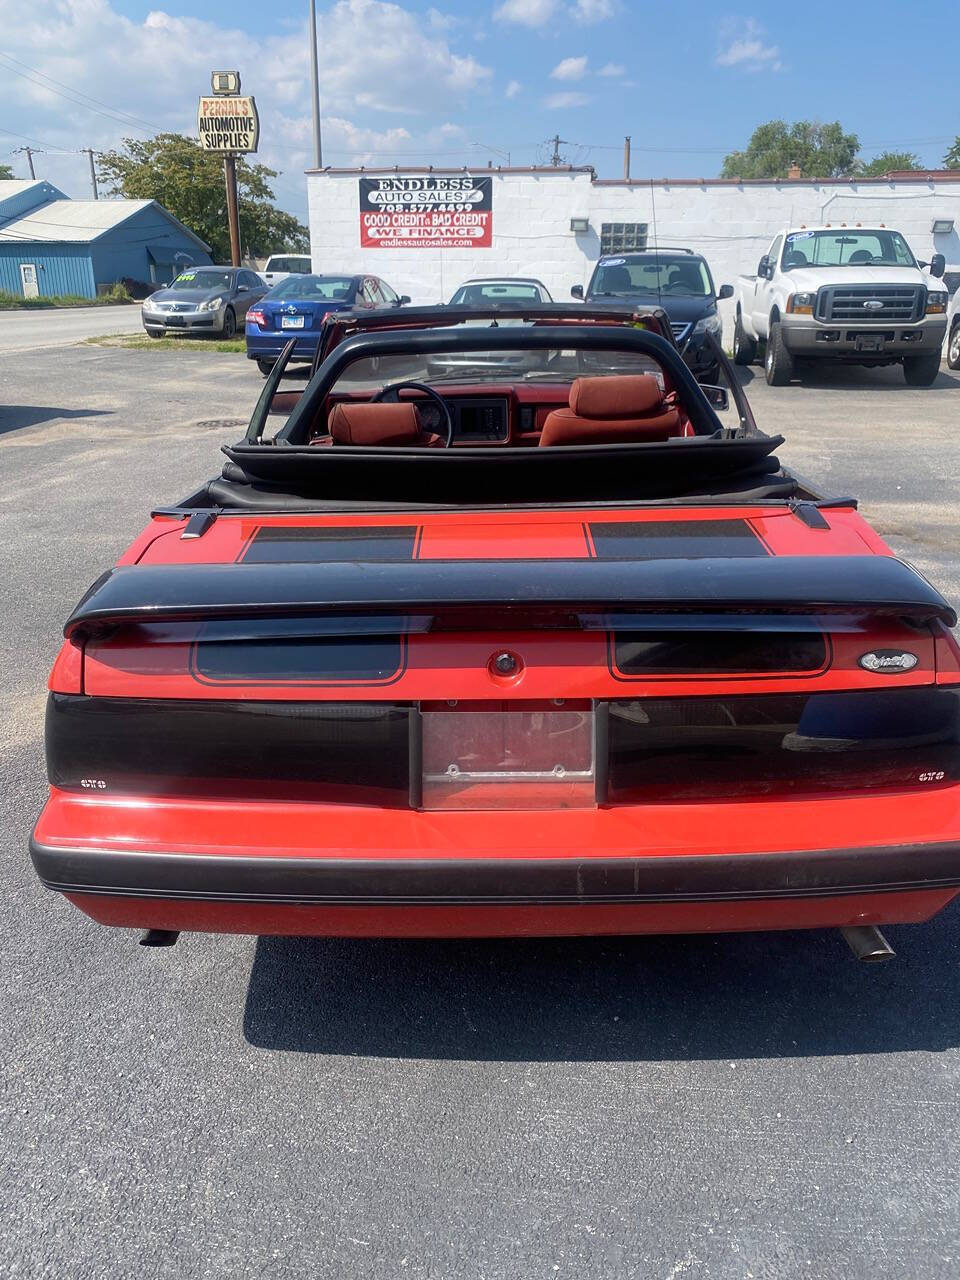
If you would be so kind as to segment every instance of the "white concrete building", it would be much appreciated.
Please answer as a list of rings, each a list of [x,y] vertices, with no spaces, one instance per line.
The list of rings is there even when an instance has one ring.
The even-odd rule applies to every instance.
[[[326,169],[307,173],[311,251],[315,272],[371,272],[421,304],[447,301],[461,281],[474,276],[521,275],[541,278],[556,300],[569,300],[571,285],[587,283],[599,254],[631,246],[633,242],[688,247],[706,256],[718,287],[741,273],[752,273],[777,230],[786,225],[828,223],[880,223],[901,230],[919,259],[944,252],[948,272],[960,272],[960,173],[931,172],[865,180],[751,180],[723,179],[597,180],[591,168],[545,167],[500,169]],[[426,216],[399,212],[424,206],[399,201],[423,201],[424,188],[449,211],[490,206],[459,239],[454,222],[471,216],[448,212],[449,231],[423,229]],[[365,210],[396,209],[393,232],[378,231],[376,223],[389,223],[391,216],[361,211],[361,200]],[[448,237],[439,243],[473,244],[469,247],[437,247],[429,235]],[[934,234],[934,221],[951,228]]]

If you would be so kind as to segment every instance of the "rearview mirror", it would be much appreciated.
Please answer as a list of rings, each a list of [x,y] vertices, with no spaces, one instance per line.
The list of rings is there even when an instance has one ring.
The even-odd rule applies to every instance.
[[[572,297],[577,299],[582,300],[584,296],[584,289],[582,285],[573,285],[570,291]]]
[[[769,278],[772,273],[770,260],[769,256],[765,254],[761,258],[758,265],[757,273],[758,277]]]
[[[936,278],[942,278],[944,274],[946,263],[944,254],[937,253],[932,256],[929,267],[930,274]]]
[[[701,389],[712,407],[723,412],[729,408],[729,395],[727,389],[720,386],[701,384]]]
[[[404,294],[399,297],[399,305],[406,305],[411,303],[411,296]]]
[[[718,300],[725,300],[733,297],[734,295],[733,285],[725,284],[721,286],[717,296]]]
[[[249,286],[245,284],[238,284],[237,288],[237,292],[245,292],[249,291]]]

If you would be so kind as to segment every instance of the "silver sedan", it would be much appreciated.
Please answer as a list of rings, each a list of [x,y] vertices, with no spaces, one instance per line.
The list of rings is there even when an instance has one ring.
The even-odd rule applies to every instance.
[[[212,267],[191,267],[182,273],[167,287],[162,288],[146,299],[142,306],[142,320],[144,328],[151,337],[161,337],[168,333],[190,332],[232,338],[242,326],[247,310],[265,295],[267,287],[256,273],[246,268]]]

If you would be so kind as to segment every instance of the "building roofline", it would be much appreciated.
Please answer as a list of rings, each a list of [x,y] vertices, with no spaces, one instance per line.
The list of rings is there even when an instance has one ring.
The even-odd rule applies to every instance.
[[[565,165],[489,166],[485,164],[450,167],[432,166],[340,167],[307,168],[304,173],[309,176],[318,175],[341,176],[419,175],[428,176],[452,176],[467,173],[479,176],[489,176],[507,174],[582,174],[595,175],[594,167],[588,165],[582,166]]]
[[[671,178],[595,179],[593,185],[604,187],[708,186],[788,186],[792,188],[800,187],[889,185],[893,182],[902,183],[960,182],[960,170],[952,171],[906,171],[879,176],[776,178]]]
[[[934,182],[960,183],[960,170],[896,171],[879,176],[776,178],[666,177],[644,178],[598,178],[594,168],[588,165],[474,166],[467,165],[456,167],[394,165],[387,167],[338,167],[310,168],[304,171],[307,176],[382,176],[386,175],[451,176],[469,173],[478,176],[494,176],[532,174],[541,175],[590,175],[593,186],[644,188],[663,186],[690,187],[707,186],[782,186],[799,187],[888,185],[893,182],[907,184],[927,184]]]

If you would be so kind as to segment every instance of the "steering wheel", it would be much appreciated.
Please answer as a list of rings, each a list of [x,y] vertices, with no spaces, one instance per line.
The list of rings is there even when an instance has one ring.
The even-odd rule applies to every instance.
[[[404,389],[412,389],[424,394],[435,402],[441,408],[446,433],[445,448],[452,447],[454,435],[454,426],[449,407],[443,398],[429,385],[416,381],[402,380],[383,387],[373,398],[372,403],[400,403],[399,392]]]

